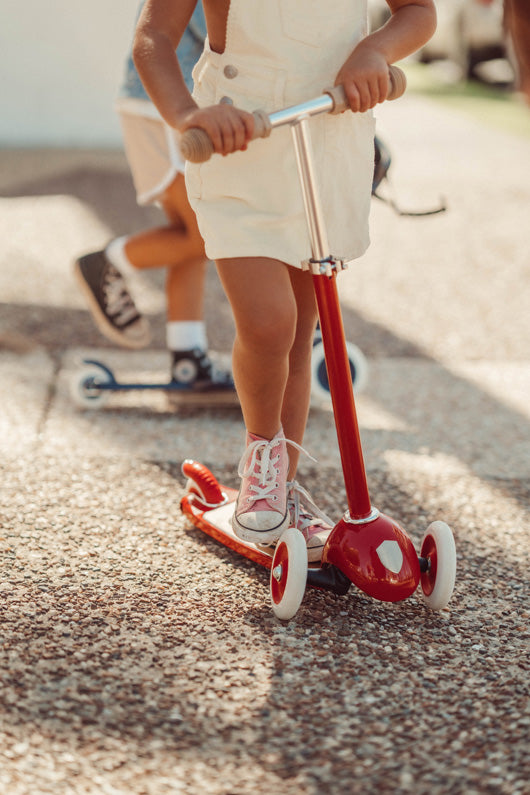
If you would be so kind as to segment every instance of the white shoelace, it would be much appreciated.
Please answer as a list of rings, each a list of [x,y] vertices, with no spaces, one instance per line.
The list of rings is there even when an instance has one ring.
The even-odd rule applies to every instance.
[[[121,275],[111,271],[106,274],[103,286],[103,291],[107,305],[108,312],[113,319],[118,321],[119,325],[124,325],[138,315],[136,308],[132,300],[125,287],[124,281]]]
[[[316,524],[315,519],[319,519],[332,528],[334,524],[333,520],[318,508],[310,494],[295,480],[287,482],[288,496],[288,507],[293,509],[294,513],[294,526],[303,531],[308,529]]]
[[[278,487],[277,477],[279,473],[275,465],[279,462],[280,454],[271,457],[272,448],[282,442],[291,445],[306,455],[314,461],[316,461],[303,447],[294,442],[283,437],[275,438],[271,441],[257,439],[247,447],[238,465],[238,475],[242,478],[257,477],[258,484],[250,483],[248,489],[254,493],[247,499],[251,503],[267,497]],[[261,450],[261,458],[257,456]]]

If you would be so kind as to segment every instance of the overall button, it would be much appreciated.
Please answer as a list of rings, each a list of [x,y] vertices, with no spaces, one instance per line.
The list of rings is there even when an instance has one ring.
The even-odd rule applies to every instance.
[[[224,67],[224,68],[223,72],[226,78],[231,79],[235,78],[238,74],[238,69],[233,65],[229,64]]]

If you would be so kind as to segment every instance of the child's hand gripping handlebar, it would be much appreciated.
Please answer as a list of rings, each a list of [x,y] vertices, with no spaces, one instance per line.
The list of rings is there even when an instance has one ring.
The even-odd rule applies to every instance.
[[[301,115],[314,115],[325,112],[339,113],[349,108],[343,86],[336,86],[325,91],[323,95],[314,100],[268,115],[264,110],[257,110],[253,112],[254,120],[254,128],[253,139],[268,137],[273,128],[293,121]],[[180,141],[181,153],[185,160],[196,163],[208,161],[214,151],[213,145],[206,131],[198,127],[186,130],[182,135]],[[402,70],[394,66],[389,66],[390,89],[386,100],[393,100],[402,96],[406,88],[406,77]]]

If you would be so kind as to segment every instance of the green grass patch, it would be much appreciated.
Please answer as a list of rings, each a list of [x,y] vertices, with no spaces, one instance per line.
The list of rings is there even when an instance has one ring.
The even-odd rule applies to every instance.
[[[445,82],[430,65],[408,62],[402,65],[407,77],[408,90],[436,100],[456,111],[460,111],[491,127],[524,137],[530,138],[530,109],[508,89],[500,88],[475,81]]]

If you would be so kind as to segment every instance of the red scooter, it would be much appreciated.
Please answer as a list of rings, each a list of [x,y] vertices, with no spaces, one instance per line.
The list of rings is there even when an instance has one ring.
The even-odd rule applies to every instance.
[[[181,508],[194,525],[225,545],[271,570],[270,589],[272,608],[277,617],[286,620],[296,615],[308,585],[345,595],[352,582],[368,595],[383,601],[395,602],[409,597],[420,585],[427,606],[438,611],[446,606],[453,592],[456,569],[456,552],[452,532],[444,521],[433,521],[425,532],[418,557],[411,540],[398,523],[371,505],[356,413],[348,356],[336,283],[337,275],[345,265],[330,254],[314,173],[309,118],[317,114],[345,110],[347,104],[341,87],[335,87],[314,100],[267,115],[262,111],[255,111],[255,137],[265,137],[277,127],[288,124],[292,131],[312,250],[312,272],[348,505],[348,509],[329,535],[320,565],[308,565],[305,539],[295,527],[287,528],[270,554],[234,536],[230,521],[238,491],[221,486],[206,466],[188,459],[182,465],[187,492],[181,501]],[[203,130],[193,129],[184,134],[181,147],[185,158],[195,162],[204,162],[212,153],[212,144]],[[390,67],[391,87],[388,99],[400,97],[405,89],[405,78],[400,69]]]

